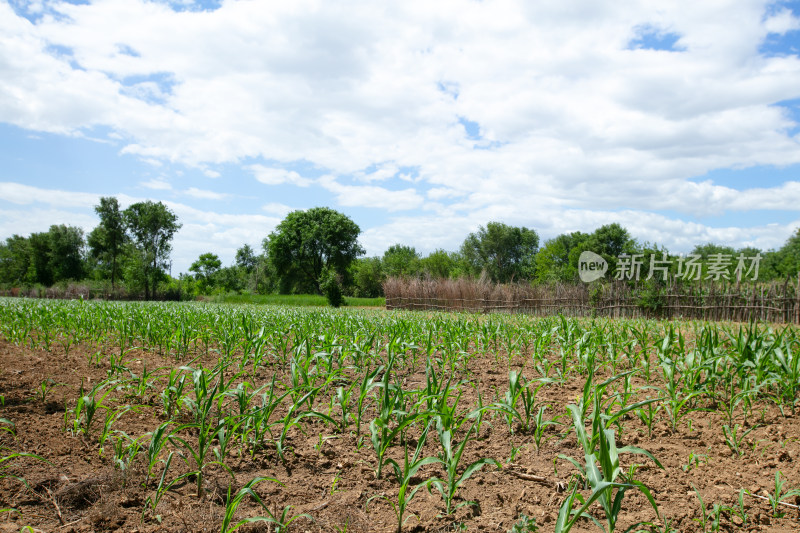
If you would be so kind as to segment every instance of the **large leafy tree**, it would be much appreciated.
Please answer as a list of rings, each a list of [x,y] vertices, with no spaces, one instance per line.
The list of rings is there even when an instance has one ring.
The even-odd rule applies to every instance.
[[[575,232],[568,234],[562,234],[547,241],[537,254],[536,259],[536,280],[542,282],[572,282],[578,280],[577,259],[574,264],[571,260],[573,250],[579,250],[589,236],[581,232]]]
[[[27,250],[29,254],[28,267],[26,281],[49,286],[57,282],[70,279],[75,280],[82,279],[84,272],[84,241],[83,232],[80,228],[61,224],[51,226],[48,232],[32,233],[27,240]]]
[[[342,277],[347,276],[347,269],[351,262],[365,252],[357,240],[360,233],[360,227],[345,215],[329,208],[316,207],[305,211],[296,211],[289,213],[264,242],[264,246],[280,280],[281,292],[302,292],[311,291],[321,294],[321,278],[324,270],[332,270]]]
[[[795,279],[800,271],[800,227],[795,232],[786,242],[781,248],[775,251],[770,251],[764,254],[764,259],[759,279]]]
[[[470,234],[465,240],[461,248],[461,254],[472,274],[486,272],[494,282],[506,283],[513,280],[528,279],[533,278],[535,256],[538,250],[539,237],[535,230],[524,227],[516,227],[497,222],[490,222],[484,227],[480,227],[478,232]]]
[[[83,230],[77,227],[60,224],[51,226],[48,235],[50,249],[49,254],[49,263],[54,282],[71,279],[76,280],[82,279],[84,274],[84,248],[85,244]]]
[[[123,212],[123,220],[138,254],[136,263],[141,271],[140,278],[144,286],[146,299],[150,299],[155,296],[157,285],[164,275],[163,269],[167,267],[167,263],[171,249],[171,240],[181,226],[176,215],[161,202],[146,201],[133,204]]]
[[[199,256],[198,260],[192,263],[189,270],[195,273],[195,278],[198,282],[199,288],[202,293],[206,293],[216,285],[216,277],[220,271],[222,263],[218,256],[212,253],[204,253]]]
[[[119,260],[128,239],[125,229],[125,223],[116,197],[100,197],[100,203],[94,208],[100,219],[100,223],[88,236],[88,243],[90,251],[90,256],[100,262],[110,274],[112,288],[114,288],[119,273]]]
[[[354,288],[354,295],[357,297],[377,297],[383,295],[383,291],[382,284],[385,278],[382,268],[382,260],[378,257],[368,257],[355,260],[351,265],[350,270]]]
[[[237,250],[235,257],[236,266],[240,267],[249,274],[257,267],[258,259],[253,249],[249,244],[245,244]]]
[[[421,269],[424,273],[432,278],[449,278],[456,267],[457,259],[456,254],[448,252],[442,249],[438,249],[420,260]]]
[[[0,282],[17,286],[21,285],[30,281],[29,276],[31,268],[31,256],[29,239],[19,235],[15,234],[5,240],[5,244],[0,244]]]
[[[393,277],[414,276],[419,272],[420,266],[420,258],[414,247],[398,244],[396,244],[389,247],[383,255],[382,266],[383,271],[387,277]]]

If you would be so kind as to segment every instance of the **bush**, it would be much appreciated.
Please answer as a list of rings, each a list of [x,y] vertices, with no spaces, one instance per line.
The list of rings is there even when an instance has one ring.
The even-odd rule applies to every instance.
[[[327,269],[323,273],[320,286],[329,304],[333,307],[337,308],[345,304],[345,302],[338,276],[333,269]]]

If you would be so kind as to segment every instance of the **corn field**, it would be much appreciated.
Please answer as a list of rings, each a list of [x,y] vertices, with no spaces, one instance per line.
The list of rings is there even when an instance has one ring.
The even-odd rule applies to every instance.
[[[798,527],[794,498],[800,496],[800,471],[791,459],[800,449],[795,433],[800,383],[800,331],[793,326],[572,318],[498,314],[479,315],[186,304],[0,299],[0,348],[20,360],[5,359],[0,391],[0,499],[18,524],[49,530],[91,518],[91,506],[113,505],[103,513],[120,513],[123,529],[229,531],[260,527],[276,531],[445,531],[477,528],[507,531],[711,531],[768,524],[780,532]],[[98,471],[114,471],[121,485],[107,486],[82,507],[66,497],[76,487],[65,480],[59,489],[58,447],[65,442],[87,458],[86,479],[98,479]],[[35,361],[71,361],[62,373],[19,387]],[[709,500],[715,471],[741,471],[751,478],[730,478],[730,494]],[[38,422],[53,425],[58,444],[36,441]],[[776,479],[766,496],[752,489],[765,471]],[[689,485],[695,486],[692,509],[682,508]],[[663,442],[673,442],[680,455],[667,454]],[[58,416],[32,418],[40,409]],[[92,527],[105,528],[102,512]],[[668,494],[682,490],[676,502]],[[124,496],[104,497],[103,490]]]

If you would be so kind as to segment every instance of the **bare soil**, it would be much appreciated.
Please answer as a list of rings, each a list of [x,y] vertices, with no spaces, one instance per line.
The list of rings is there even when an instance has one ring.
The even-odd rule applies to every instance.
[[[98,348],[78,345],[65,354],[60,345],[47,352],[14,345],[0,338],[0,394],[5,398],[0,417],[14,422],[17,434],[0,431],[1,457],[12,451],[38,454],[48,462],[22,457],[0,464],[0,475],[11,474],[25,478],[27,485],[10,477],[0,480],[0,508],[13,507],[17,512],[0,513],[0,531],[18,531],[27,524],[37,531],[80,532],[99,531],[220,531],[228,488],[234,493],[257,475],[278,479],[281,484],[267,481],[256,485],[256,491],[274,513],[292,505],[290,514],[309,514],[293,522],[290,531],[395,531],[397,520],[389,501],[398,494],[398,484],[387,474],[375,480],[375,454],[369,442],[368,416],[360,444],[352,433],[340,434],[318,421],[304,422],[305,433],[293,428],[288,440],[293,450],[284,464],[271,452],[259,452],[253,457],[234,450],[226,461],[234,476],[217,466],[208,467],[203,496],[198,497],[192,479],[176,484],[161,501],[155,512],[143,512],[147,498],[154,495],[157,479],[145,477],[146,466],[137,461],[124,472],[114,468],[112,438],[101,448],[98,438],[106,411],[101,411],[89,437],[65,429],[65,412],[75,407],[81,387],[87,389],[107,376],[108,360],[96,367],[88,359]],[[736,456],[724,442],[720,412],[692,411],[673,433],[662,416],[649,437],[647,428],[634,416],[625,421],[617,446],[634,445],[648,450],[663,463],[663,470],[641,455],[622,455],[624,470],[639,462],[637,477],[651,489],[662,517],[677,531],[703,531],[699,491],[710,514],[713,504],[737,507],[740,489],[748,491],[743,500],[747,523],[731,511],[721,513],[720,531],[800,531],[800,516],[796,508],[783,505],[776,514],[768,501],[757,498],[772,493],[775,476],[779,470],[790,488],[800,488],[800,419],[788,413],[784,417],[773,404],[760,400],[749,423],[757,427],[746,437],[744,455]],[[564,427],[550,426],[540,450],[536,449],[531,434],[510,433],[503,417],[488,415],[477,439],[467,443],[464,466],[482,457],[496,458],[504,467],[484,466],[457,491],[457,502],[475,500],[476,506],[466,505],[447,517],[441,495],[421,489],[409,507],[404,531],[508,531],[523,513],[536,520],[540,531],[552,531],[564,495],[557,486],[568,481],[575,468],[558,455],[582,458],[573,433]],[[476,386],[464,386],[460,407],[476,406],[478,389],[487,403],[507,389],[509,365],[504,357],[475,353],[469,363],[470,373],[459,376]],[[138,405],[119,419],[112,427],[147,444],[146,434],[165,421],[157,398],[131,399],[115,393],[106,400],[109,405]],[[579,396],[584,381],[577,377],[564,386],[554,385],[541,389],[539,401],[548,404],[550,416],[566,412],[565,407]],[[642,495],[630,490],[625,496],[619,532],[641,520],[663,525]],[[139,349],[127,358],[133,370],[186,364]],[[421,388],[425,382],[424,366],[402,374],[406,388]],[[236,520],[265,513],[247,497],[236,512]],[[426,465],[416,476],[417,483],[443,473],[440,465]],[[45,379],[57,383],[43,400],[37,389]],[[436,455],[441,447],[433,435],[425,448],[425,455]],[[593,523],[585,519],[572,531],[600,531]],[[244,531],[269,531],[266,523],[243,526]],[[396,442],[390,456],[400,459],[403,447]],[[175,475],[189,468],[180,461],[174,462]],[[266,383],[273,375],[265,370],[256,386]],[[217,359],[208,355],[200,362],[212,367]],[[330,397],[318,399],[317,409],[323,410]],[[591,512],[603,522],[602,512],[596,505]],[[800,498],[789,498],[786,503],[800,504]]]

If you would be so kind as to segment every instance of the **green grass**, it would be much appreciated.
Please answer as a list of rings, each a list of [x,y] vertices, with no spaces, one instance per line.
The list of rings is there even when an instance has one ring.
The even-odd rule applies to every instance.
[[[214,296],[213,301],[223,303],[256,304],[263,305],[279,305],[303,307],[312,307],[317,306],[324,307],[328,305],[325,297],[320,295],[288,295],[272,294],[268,295],[248,294],[236,295],[238,294]],[[352,307],[385,307],[385,298],[381,297],[375,298],[362,298],[346,297],[346,305]]]

